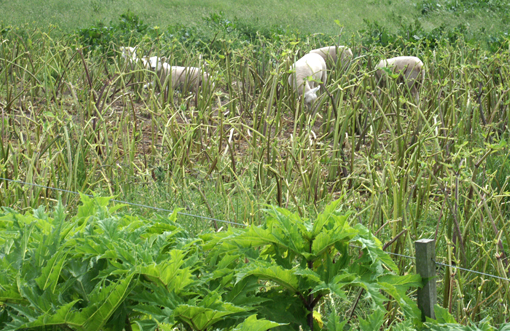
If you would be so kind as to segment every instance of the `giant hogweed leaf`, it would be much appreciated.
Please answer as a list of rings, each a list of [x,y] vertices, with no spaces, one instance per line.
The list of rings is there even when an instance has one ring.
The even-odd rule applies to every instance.
[[[273,243],[274,244],[280,244],[279,240],[273,236],[270,230],[257,226],[251,225],[246,232],[235,234],[237,235],[225,237],[224,241],[230,241],[234,242],[243,247],[256,247],[265,245]]]
[[[283,325],[278,328],[278,330],[289,331],[293,331],[298,330],[300,325],[303,326],[307,325],[307,317],[308,312],[304,306],[302,300],[296,295],[290,296],[281,294],[281,289],[277,288],[273,288],[263,292],[261,292],[257,295],[269,300],[265,304],[261,305],[257,310],[260,314],[257,316],[280,323],[290,323],[287,325]]]
[[[47,312],[41,315],[34,321],[25,324],[20,327],[25,328],[42,327],[49,326],[59,326],[80,327],[80,325],[74,324],[73,319],[77,311],[72,311],[73,306],[80,300],[75,300],[59,307],[57,311],[53,312]]]
[[[347,324],[348,320],[346,320],[340,321],[340,317],[339,316],[334,310],[329,316],[328,318],[328,322],[326,324],[326,330],[329,331],[344,331],[344,326]]]
[[[243,309],[235,311],[228,311],[230,310],[220,311],[208,308],[194,306],[188,305],[181,305],[175,309],[173,313],[176,318],[187,324],[195,330],[205,330],[209,327],[215,323],[222,320],[227,316],[239,312],[244,311]]]
[[[360,243],[362,248],[366,250],[372,262],[372,264],[383,263],[395,272],[398,273],[398,268],[389,255],[381,249],[380,241],[367,231],[368,230],[361,225],[357,223],[356,228],[361,233],[350,241]],[[366,236],[361,237],[364,231]]]
[[[334,201],[325,207],[324,211],[318,215],[315,221],[314,221],[312,233],[313,237],[317,236],[325,229],[330,230],[334,228],[342,228],[346,225],[350,227],[347,222],[350,213],[346,213],[345,215],[340,215],[338,211],[338,207],[341,202],[341,199],[337,199],[339,200]]]
[[[78,211],[75,217],[72,217],[79,221],[86,220],[94,215],[96,211],[96,205],[93,198],[88,197],[88,196],[81,193],[80,194],[80,199],[82,204],[78,206]]]
[[[168,291],[165,287],[154,284],[153,283],[143,282],[144,286],[130,296],[130,299],[138,303],[136,306],[132,307],[133,310],[146,315],[145,317],[153,320],[159,323],[174,324],[175,320],[173,313],[174,309],[181,304],[184,304],[184,300],[177,295],[174,291]]]
[[[414,320],[418,322],[421,318],[421,313],[416,304],[406,294],[407,290],[412,287],[421,287],[422,284],[420,275],[414,274],[402,276],[392,275],[387,275],[379,277],[378,282],[382,289],[394,298],[402,309],[406,317]]]
[[[339,297],[343,299],[347,299],[345,292],[342,288],[352,285],[358,285],[354,282],[357,281],[357,275],[345,272],[334,277],[333,281],[328,283],[324,282],[316,286],[312,290],[311,294],[327,292],[336,294]]]
[[[373,303],[373,307],[375,308],[379,306],[380,307],[388,300],[385,296],[380,293],[381,288],[378,283],[368,282],[364,281],[360,279],[358,279],[350,283],[352,284],[352,285],[360,287],[366,290],[366,295],[367,297],[372,299]]]
[[[343,263],[344,258],[344,254],[347,254],[347,249],[344,249],[344,246],[347,246],[347,242],[342,245],[337,243],[335,246],[337,254],[325,254],[318,265],[314,269],[320,276],[323,281],[327,283],[333,282],[334,277],[340,274],[347,272],[348,271],[343,269],[346,263]],[[337,257],[339,252],[340,257]],[[347,260],[349,257],[347,255]]]
[[[41,270],[41,275],[37,278],[35,280],[41,290],[45,290],[49,287],[51,287],[51,291],[54,292],[58,282],[62,268],[66,260],[67,254],[62,248],[58,252],[51,257],[47,263]]]
[[[299,282],[294,270],[290,269],[285,269],[277,265],[273,265],[267,264],[266,266],[259,264],[253,263],[253,266],[248,266],[240,270],[237,274],[237,282],[238,282],[247,277],[253,275],[260,279],[264,279],[273,281],[285,288],[295,293],[299,292]]]
[[[198,305],[188,304],[180,305],[174,309],[173,316],[178,319],[186,323],[195,330],[205,330],[216,323],[225,319],[227,316],[247,311],[247,309],[233,305],[230,303],[226,303],[222,302],[219,294],[213,292],[205,297]]]
[[[283,325],[285,324],[282,324],[270,321],[263,319],[258,319],[257,320],[256,315],[252,315],[247,318],[240,324],[234,328],[234,331],[263,331],[276,327]]]
[[[255,296],[256,291],[261,287],[256,277],[252,276],[253,277],[245,277],[240,281],[236,283],[232,289],[227,292],[224,296],[225,301],[227,301],[235,305],[245,307],[250,307],[259,304],[267,300]]]
[[[171,250],[169,259],[159,264],[154,263],[150,265],[140,267],[138,272],[144,275],[159,281],[166,287],[171,290],[174,290],[178,293],[183,290],[189,285],[193,283],[193,276],[189,268],[181,268],[185,262],[186,252],[179,250]]]
[[[274,238],[276,238],[279,244],[289,248],[291,250],[298,254],[309,252],[308,240],[312,238],[310,231],[303,225],[304,221],[298,214],[293,213],[286,209],[273,207],[273,209],[267,210],[272,217],[271,217],[266,220],[267,228]]]
[[[27,300],[20,294],[16,285],[17,284],[0,284],[0,302],[5,303],[16,303],[23,304],[27,303]]]
[[[348,241],[354,237],[358,232],[354,229],[349,227],[339,231],[330,231],[326,230],[318,234],[314,240],[312,246],[312,253],[313,258],[318,258],[323,254],[330,248],[334,246],[338,243],[342,241]]]
[[[167,307],[162,308],[158,306],[143,304],[145,305],[138,305],[131,308],[135,311],[144,314],[149,318],[158,323],[173,324],[176,322],[173,316],[173,311]]]
[[[96,289],[89,297],[90,301],[90,305],[85,308],[73,318],[73,323],[81,326],[81,329],[89,331],[100,330],[117,308],[125,299],[128,293],[128,289],[134,274],[132,274],[120,280],[116,283],[106,286],[101,289]]]
[[[436,316],[436,320],[427,320],[427,322],[440,323],[457,323],[457,322],[454,317],[450,314],[448,310],[442,307],[435,303],[434,308],[434,312]]]
[[[310,269],[306,268],[295,268],[295,275],[299,276],[299,288],[304,289],[313,289],[323,287],[327,289],[325,282],[321,279],[320,275]]]
[[[375,310],[375,312],[371,313],[368,318],[367,320],[359,319],[360,321],[360,330],[363,331],[369,331],[380,330],[381,327],[384,322],[385,312],[381,309],[380,308]]]

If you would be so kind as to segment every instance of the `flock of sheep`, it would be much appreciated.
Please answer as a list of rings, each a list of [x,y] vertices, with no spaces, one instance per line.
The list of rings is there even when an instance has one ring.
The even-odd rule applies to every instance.
[[[351,49],[345,46],[329,46],[310,51],[291,66],[292,72],[287,81],[297,94],[304,97],[305,104],[309,106],[316,98],[321,84],[326,84],[328,67],[336,67],[339,57],[342,65],[346,65],[352,60],[353,56]],[[197,67],[170,66],[166,61],[166,57],[137,57],[136,48],[130,47],[120,47],[122,57],[132,66],[140,64],[146,69],[154,71],[162,86],[169,77],[169,84],[173,90],[185,87],[192,91],[196,92],[199,86],[209,83],[210,78],[208,73]],[[419,58],[412,56],[400,56],[392,58],[381,60],[376,67],[375,76],[379,85],[384,86],[388,72],[398,75],[399,80],[406,83],[417,103],[419,99],[419,87],[423,83],[424,73],[423,63]],[[143,87],[149,87],[149,83]]]

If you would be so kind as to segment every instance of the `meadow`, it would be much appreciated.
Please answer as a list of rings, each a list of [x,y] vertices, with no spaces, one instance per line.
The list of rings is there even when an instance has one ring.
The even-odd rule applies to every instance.
[[[141,12],[140,16],[130,11],[110,20],[109,11],[121,2],[100,2],[103,23],[93,22],[98,16],[84,17],[84,25],[70,33],[72,18],[62,19],[62,28],[22,24],[14,14],[12,18],[17,26],[2,26],[0,52],[0,106],[2,110],[0,158],[0,177],[91,194],[167,209],[184,208],[184,212],[249,225],[263,224],[267,204],[287,208],[303,219],[314,219],[330,202],[338,200],[338,210],[348,213],[351,226],[360,223],[377,236],[387,252],[414,256],[414,241],[421,238],[436,238],[437,261],[507,278],[510,202],[508,183],[510,174],[508,91],[507,84],[510,74],[508,40],[502,27],[507,20],[503,2],[419,2],[412,8],[421,19],[392,17],[391,24],[357,20],[358,34],[351,33],[352,25],[331,21],[319,35],[301,20],[282,17],[298,25],[278,26],[221,12],[205,13],[197,26],[186,24],[193,16],[183,15],[182,21]],[[439,302],[460,324],[476,323],[489,316],[495,326],[508,322],[509,282],[445,267],[438,270]],[[350,46],[356,59],[330,71],[326,89],[309,111],[286,84],[292,63],[311,49],[339,42]],[[209,72],[216,87],[207,86],[198,94],[154,88],[142,89],[143,82],[154,80],[155,74],[141,67],[131,68],[119,55],[118,47],[138,45],[140,55],[166,55],[172,65],[198,66]],[[421,57],[427,72],[418,103],[395,80],[380,92],[374,78],[374,66],[382,59],[403,54]],[[79,212],[79,195],[5,181],[1,182],[0,205],[28,213],[42,205],[52,207],[60,199],[70,213]],[[188,216],[179,216],[178,223],[193,236],[206,235],[223,225]],[[404,257],[394,259],[401,275],[413,273],[413,261]],[[395,323],[404,317],[400,306],[388,304],[386,308]],[[408,5],[406,1],[394,6],[374,0],[370,5],[397,11]],[[131,212],[142,217],[153,217],[154,211],[140,207],[132,207]],[[483,12],[493,24],[491,31],[478,25]],[[368,305],[362,305],[350,307],[364,317]],[[465,26],[449,25],[451,16],[463,20]],[[22,2],[3,2],[1,6],[22,6]],[[165,26],[161,22],[168,20],[176,23]]]

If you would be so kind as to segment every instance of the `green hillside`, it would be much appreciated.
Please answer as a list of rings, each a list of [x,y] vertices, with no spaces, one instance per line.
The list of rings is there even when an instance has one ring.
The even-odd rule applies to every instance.
[[[237,18],[247,24],[263,27],[278,26],[306,33],[338,34],[340,30],[335,21],[344,26],[344,33],[350,35],[365,27],[364,20],[376,21],[392,30],[397,28],[402,23],[407,24],[417,21],[427,31],[442,25],[448,29],[461,25],[475,35],[479,33],[481,29],[493,33],[505,30],[508,23],[508,0],[491,1],[415,0],[401,0],[397,1],[387,0],[358,1],[352,0],[341,1],[325,0],[320,1],[286,0],[201,0],[167,1],[157,0],[150,3],[132,0],[96,0],[74,1],[52,0],[45,1],[30,0],[26,1],[0,1],[0,21],[4,25],[16,25],[28,23],[38,26],[57,25],[66,31],[87,27],[99,21],[106,23],[116,20],[120,14],[129,10],[135,13],[147,24],[164,28],[169,25],[180,24],[192,26],[199,26],[203,24],[202,18],[215,13],[223,12],[225,17],[232,20]]]

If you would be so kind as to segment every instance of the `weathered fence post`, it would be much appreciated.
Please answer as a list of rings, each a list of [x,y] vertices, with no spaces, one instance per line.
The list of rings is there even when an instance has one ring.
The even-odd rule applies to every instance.
[[[436,276],[435,259],[435,239],[422,239],[415,242],[416,266],[417,273],[421,275],[423,282],[423,287],[418,289],[418,306],[422,313],[422,322],[427,317],[435,319],[434,306],[437,301]]]

